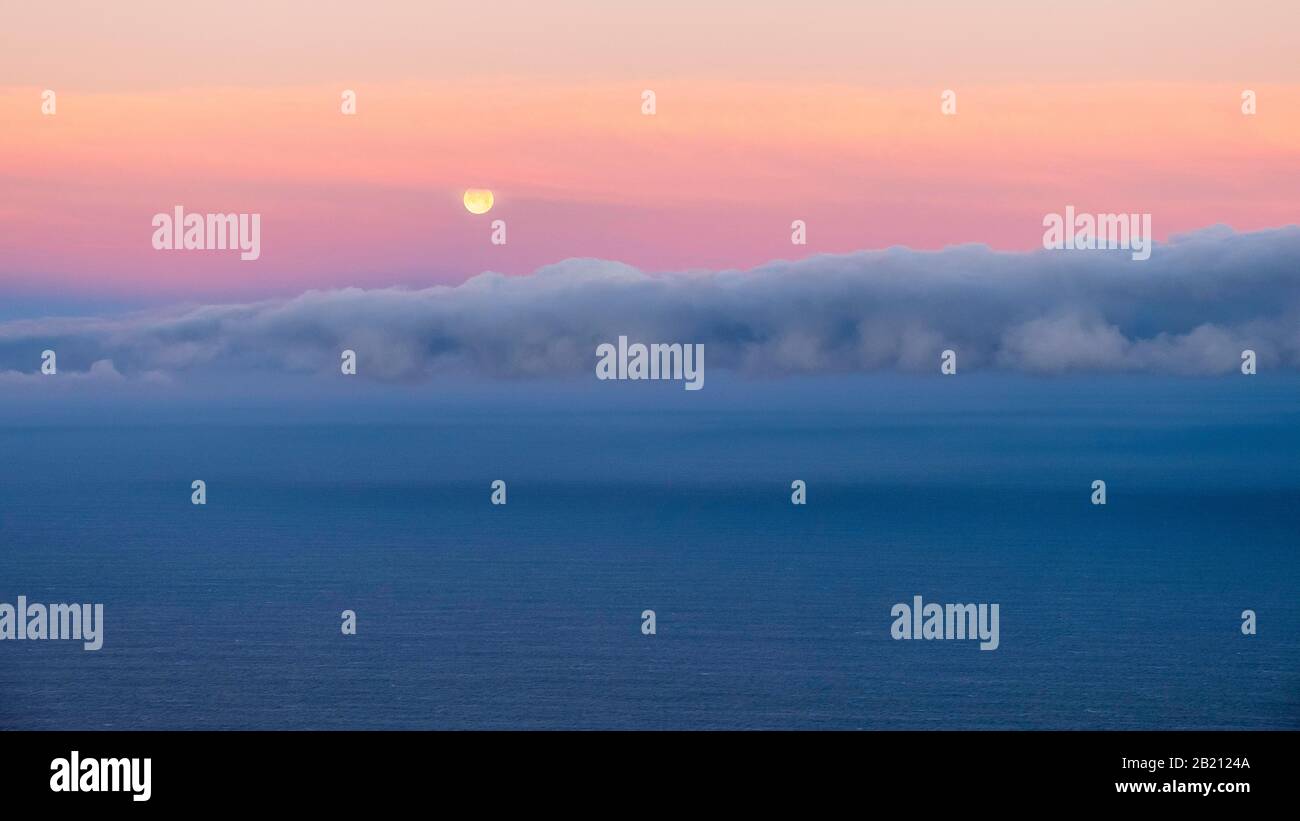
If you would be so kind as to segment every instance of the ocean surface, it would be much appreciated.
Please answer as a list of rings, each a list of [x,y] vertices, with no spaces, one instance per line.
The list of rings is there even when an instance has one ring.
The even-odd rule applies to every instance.
[[[647,402],[568,402],[562,389],[538,406],[508,400],[367,414],[364,404],[229,411],[217,400],[198,411],[12,412],[0,419],[0,601],[103,602],[104,649],[86,653],[79,642],[0,641],[0,728],[97,729],[256,728],[1300,728],[1300,391],[1256,377],[1163,382],[1115,377],[1084,382],[1046,379],[968,381],[977,391],[864,378],[817,386],[720,384],[725,402],[646,392]],[[1000,648],[982,652],[975,641],[893,641],[890,608],[919,594],[928,602],[999,603]],[[357,636],[341,635],[341,610],[357,611]],[[790,504],[792,480],[808,482],[807,506]],[[490,505],[490,483],[507,481],[508,504]],[[192,480],[207,481],[207,506],[190,504]],[[1090,504],[1092,480],[1108,482],[1108,504]],[[1258,635],[1242,635],[1242,610],[1257,611]],[[656,611],[657,635],[641,635],[641,612]]]

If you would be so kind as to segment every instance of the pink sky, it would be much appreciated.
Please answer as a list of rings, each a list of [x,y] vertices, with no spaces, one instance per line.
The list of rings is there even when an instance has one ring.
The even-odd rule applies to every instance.
[[[1039,247],[1043,214],[1062,211],[1151,212],[1157,239],[1221,221],[1243,230],[1295,223],[1300,175],[1300,70],[1283,32],[1300,29],[1300,11],[1288,4],[1135,3],[851,4],[683,4],[630,5],[565,2],[542,14],[539,4],[496,4],[374,4],[360,17],[333,3],[285,4],[270,12],[241,2],[210,15],[159,2],[109,12],[91,4],[62,15],[33,3],[10,14],[0,42],[0,288],[10,292],[205,299],[296,292],[315,287],[459,282],[485,269],[519,274],[572,255],[616,259],[650,270],[747,267],[770,260],[901,244],[924,249],[977,241],[1008,250]],[[179,205],[196,212],[256,212],[262,214],[262,258],[250,263],[220,252],[158,252],[150,246],[152,215]],[[498,203],[488,216],[471,216],[459,203],[466,187],[493,188]],[[942,116],[939,94],[948,87],[958,94],[958,115]],[[1258,114],[1243,116],[1239,94],[1248,87],[1258,93]],[[507,221],[507,245],[488,242],[493,218]],[[794,218],[808,222],[808,245],[789,243]],[[358,114],[340,114],[340,91],[357,91]],[[640,114],[642,89],[656,91],[658,113]],[[57,115],[39,111],[44,87],[57,92]]]

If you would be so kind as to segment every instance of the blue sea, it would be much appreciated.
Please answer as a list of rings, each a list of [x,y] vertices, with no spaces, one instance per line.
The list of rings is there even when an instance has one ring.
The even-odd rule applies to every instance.
[[[811,382],[720,380],[695,396],[662,387],[623,393],[520,383],[465,397],[431,388],[392,389],[363,399],[284,394],[266,402],[213,395],[196,400],[118,398],[99,407],[68,397],[0,412],[0,601],[103,602],[104,649],[86,653],[79,642],[0,641],[0,728],[73,729],[315,728],[990,728],[1300,728],[1300,381],[1249,377],[1201,379],[962,377],[955,379],[852,376]],[[921,594],[927,602],[998,602],[1001,646],[982,652],[975,641],[894,641],[890,609]],[[1090,504],[1092,480],[1107,481],[1107,505]],[[190,504],[192,480],[207,482],[207,505]],[[807,482],[807,505],[790,504],[792,480]],[[489,503],[494,479],[507,482],[507,505]],[[341,611],[357,612],[357,635],[341,634]],[[1241,612],[1257,611],[1257,635],[1243,636]],[[641,634],[641,612],[655,610],[657,634]]]

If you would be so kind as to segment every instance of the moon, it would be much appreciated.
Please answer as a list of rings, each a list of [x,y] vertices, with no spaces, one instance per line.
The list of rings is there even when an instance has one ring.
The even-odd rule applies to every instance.
[[[478,215],[484,214],[491,210],[495,201],[492,191],[485,189],[469,189],[464,192],[463,202],[466,210],[473,214]]]

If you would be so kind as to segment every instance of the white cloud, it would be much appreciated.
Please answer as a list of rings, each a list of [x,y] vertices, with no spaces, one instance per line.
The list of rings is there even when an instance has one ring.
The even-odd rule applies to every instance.
[[[940,350],[957,349],[963,373],[980,367],[1033,372],[1119,371],[1210,374],[1236,369],[1242,347],[1258,351],[1261,368],[1300,369],[1300,227],[1241,234],[1218,226],[1157,247],[1150,261],[1134,262],[1126,252],[996,252],[982,246],[960,246],[933,253],[893,249],[774,263],[753,270],[652,276],[615,262],[569,259],[520,278],[484,273],[455,288],[311,291],[291,299],[186,308],[115,318],[24,320],[0,323],[0,369],[35,373],[41,349],[55,348],[60,362],[98,377],[159,378],[200,374],[210,369],[265,373],[336,372],[343,348],[358,350],[363,378],[413,382],[458,371],[502,379],[582,373],[593,369],[595,345],[623,334],[640,341],[704,343],[709,366],[762,376],[871,370],[936,370]]]

